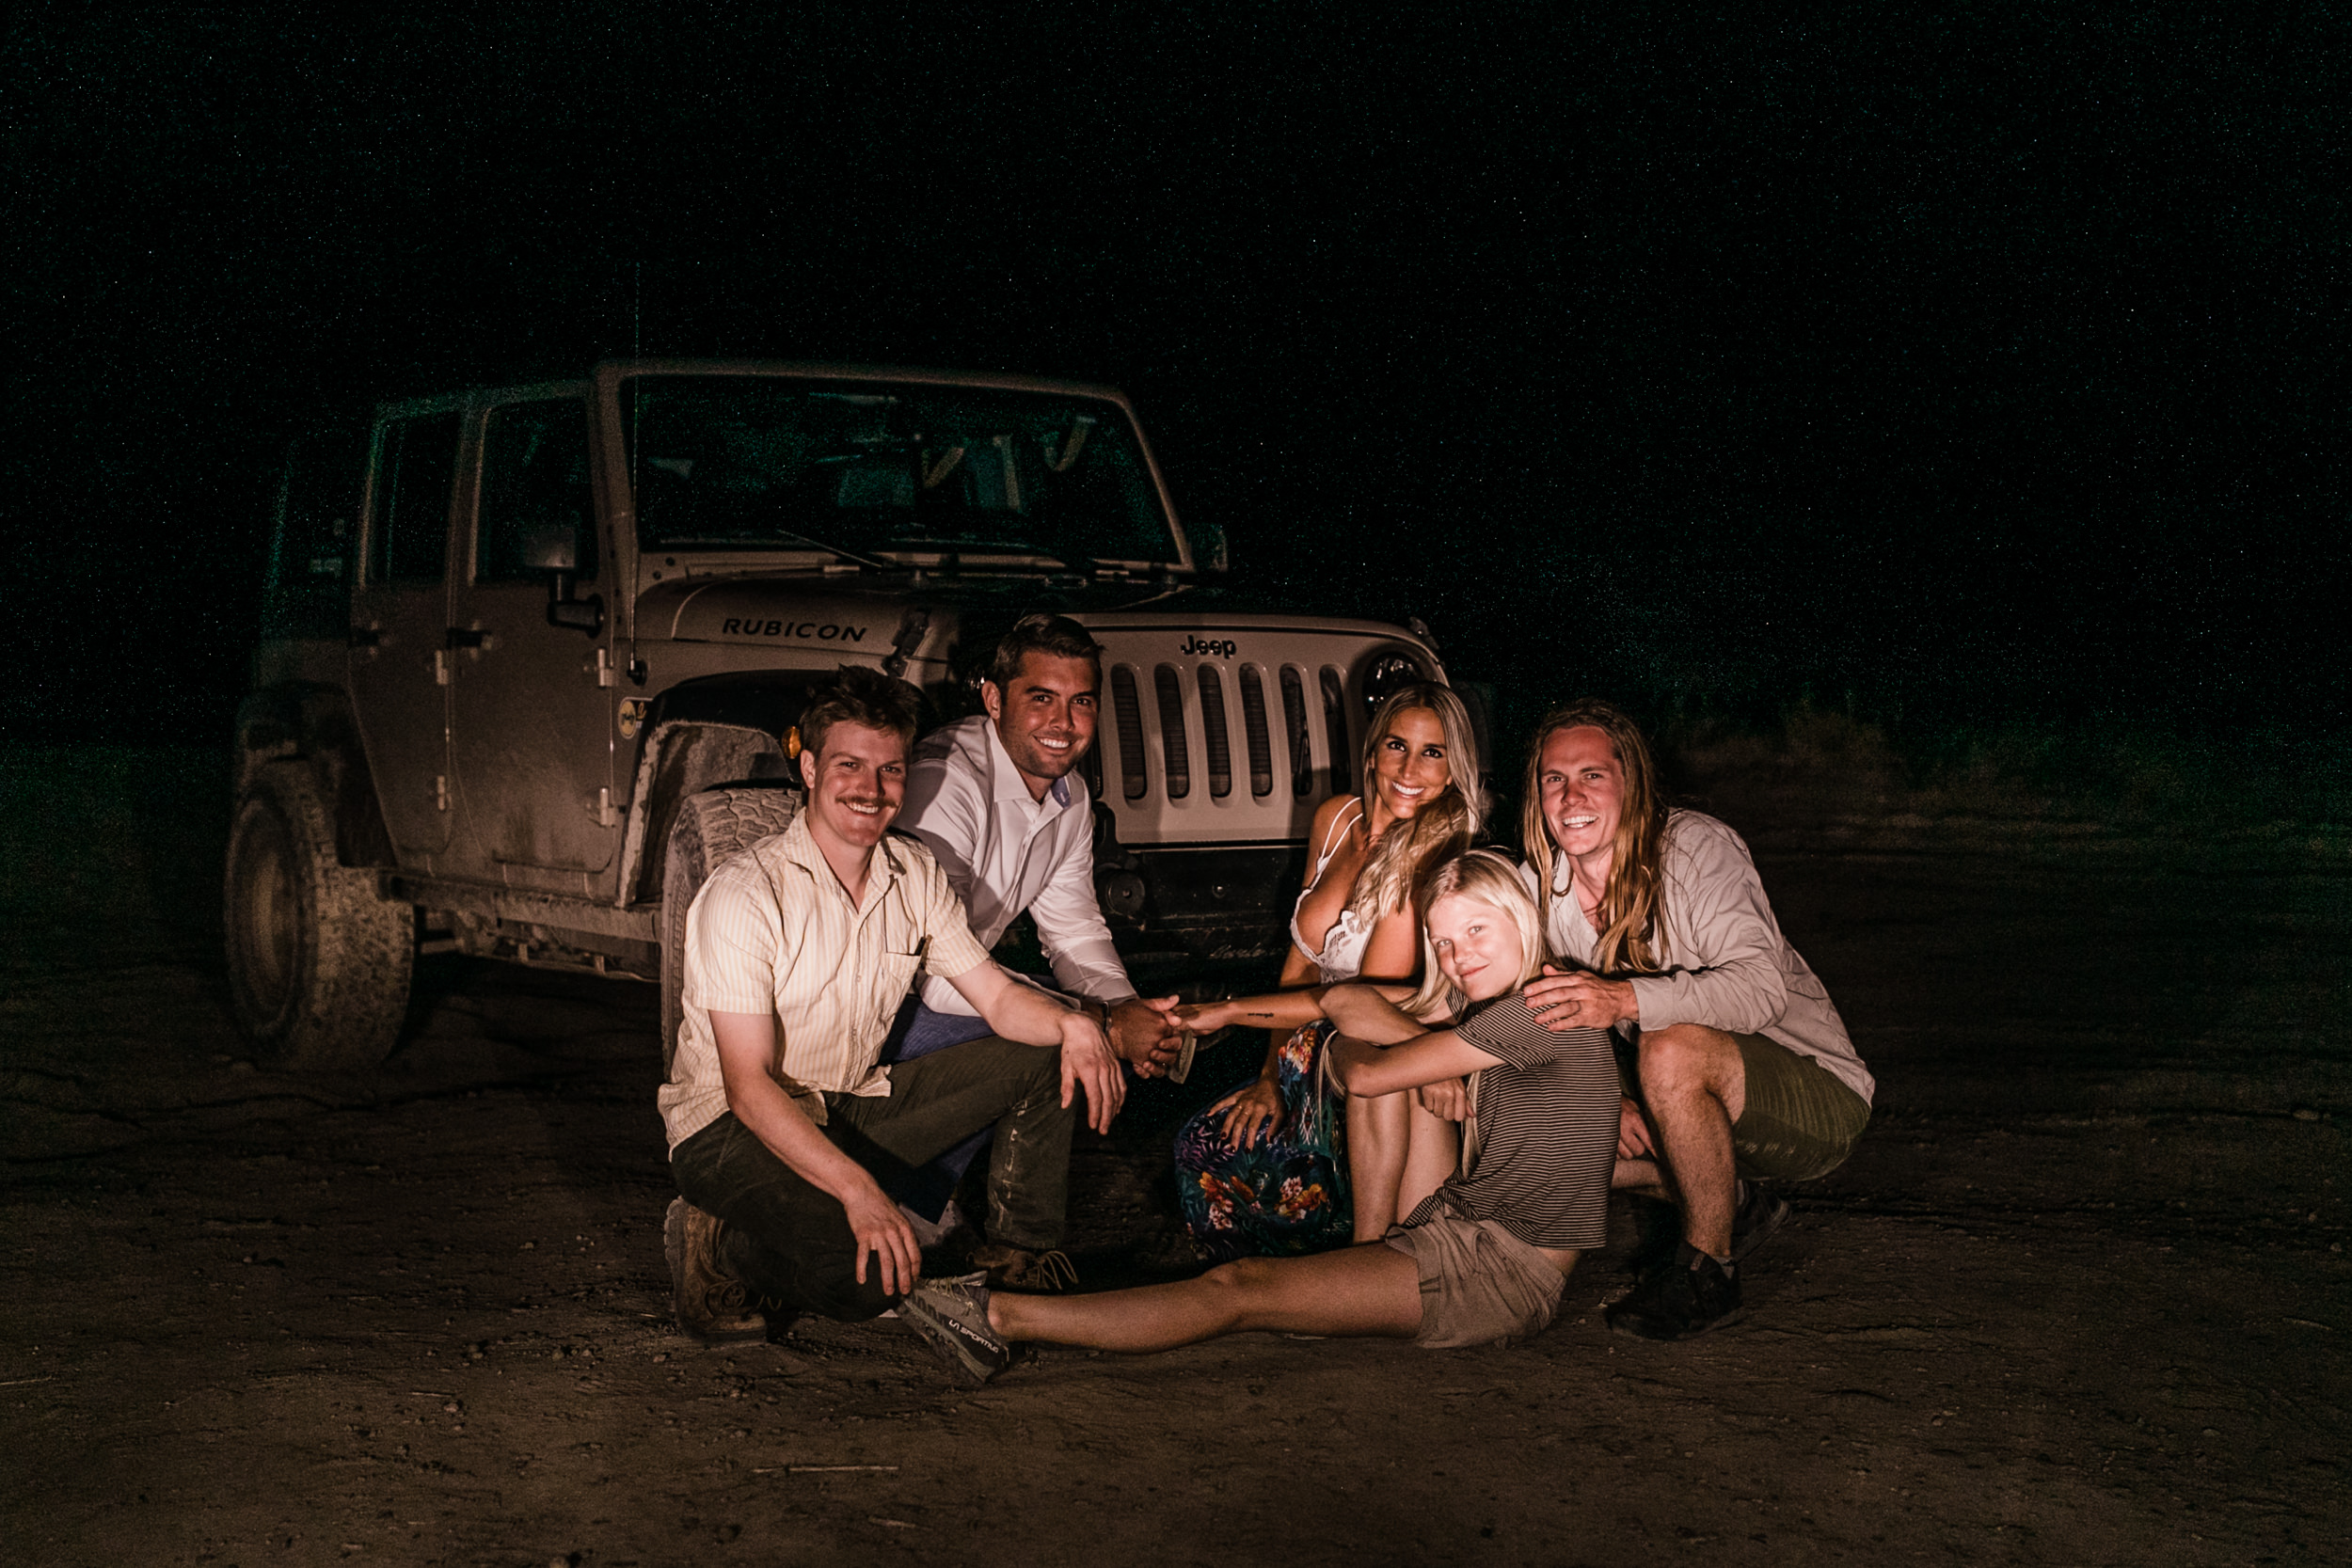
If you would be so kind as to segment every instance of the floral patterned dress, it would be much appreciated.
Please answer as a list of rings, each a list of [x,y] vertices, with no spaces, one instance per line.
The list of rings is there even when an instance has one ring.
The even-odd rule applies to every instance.
[[[1224,1113],[1206,1109],[1184,1125],[1174,1143],[1177,1181],[1187,1225],[1196,1246],[1217,1262],[1247,1256],[1293,1256],[1335,1249],[1352,1243],[1354,1227],[1344,1139],[1343,1096],[1323,1071],[1326,1044],[1334,1030],[1327,1022],[1316,1022],[1298,1029],[1279,1050],[1276,1071],[1283,1118],[1274,1132],[1252,1146],[1235,1146],[1223,1135]]]

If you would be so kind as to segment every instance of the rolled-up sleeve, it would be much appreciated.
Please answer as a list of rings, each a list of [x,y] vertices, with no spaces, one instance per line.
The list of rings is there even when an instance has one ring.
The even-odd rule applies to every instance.
[[[928,939],[922,969],[925,974],[951,980],[989,961],[987,952],[971,933],[966,909],[944,872],[928,856],[914,857],[915,866],[908,873],[915,884],[913,900],[924,936]]]
[[[1072,832],[1076,841],[1063,847],[1053,876],[1030,905],[1043,949],[1063,988],[1094,1001],[1116,1004],[1136,995],[1101,911],[1094,884],[1091,847],[1091,811],[1073,809],[1056,831]]]
[[[1743,845],[1726,830],[1679,832],[1668,860],[1664,896],[1667,912],[1669,974],[1631,978],[1642,1029],[1654,1030],[1690,1022],[1731,1033],[1759,1033],[1781,1020],[1788,1000],[1779,957],[1782,945],[1760,879]]]

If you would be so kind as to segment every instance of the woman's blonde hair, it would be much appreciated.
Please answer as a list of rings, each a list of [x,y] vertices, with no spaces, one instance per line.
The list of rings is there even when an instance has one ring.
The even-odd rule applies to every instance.
[[[1661,968],[1662,891],[1661,857],[1667,812],[1647,742],[1633,719],[1613,705],[1597,699],[1585,699],[1551,709],[1538,723],[1529,750],[1521,821],[1525,855],[1535,872],[1540,911],[1548,928],[1555,878],[1555,850],[1543,812],[1541,758],[1548,738],[1560,732],[1581,727],[1598,728],[1608,737],[1624,779],[1624,793],[1606,887],[1594,917],[1598,936],[1595,970],[1602,975],[1658,973]]]
[[[1441,899],[1460,896],[1500,911],[1512,920],[1520,937],[1520,968],[1509,990],[1524,986],[1540,973],[1544,956],[1542,915],[1523,881],[1520,869],[1502,853],[1490,849],[1477,849],[1456,856],[1437,866],[1423,883],[1416,902],[1420,924],[1422,978],[1418,991],[1400,1006],[1414,1017],[1422,1019],[1440,1009],[1449,1016],[1458,1013],[1468,999],[1442,972],[1428,929],[1428,914]]]
[[[1433,712],[1444,736],[1448,787],[1408,818],[1391,825],[1374,847],[1355,882],[1345,908],[1357,911],[1366,927],[1414,903],[1415,886],[1438,862],[1465,850],[1479,832],[1486,811],[1476,735],[1461,699],[1448,688],[1435,683],[1415,683],[1397,689],[1380,703],[1368,723],[1361,758],[1362,805],[1368,834],[1375,790],[1378,750],[1398,714],[1418,708]]]

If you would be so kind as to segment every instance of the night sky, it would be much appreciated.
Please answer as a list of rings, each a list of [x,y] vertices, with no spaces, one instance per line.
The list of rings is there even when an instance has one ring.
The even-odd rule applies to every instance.
[[[1673,8],[1245,6],[810,7],[782,22],[695,5],[390,9],[350,26],[310,13],[42,8],[9,24],[8,240],[15,406],[5,513],[21,657],[0,707],[10,738],[224,740],[255,625],[270,466],[306,421],[392,396],[580,372],[616,352],[713,353],[1009,370],[1113,382],[1136,396],[1184,514],[1227,528],[1240,593],[1272,606],[1429,620],[1454,669],[1528,703],[1583,692],[1762,723],[1801,699],[1900,727],[2104,721],[2191,734],[2253,721],[2271,738],[2336,734],[2344,718],[2346,214],[2344,25],[2321,7],[2227,22],[2195,8],[1845,7],[1789,24]]]

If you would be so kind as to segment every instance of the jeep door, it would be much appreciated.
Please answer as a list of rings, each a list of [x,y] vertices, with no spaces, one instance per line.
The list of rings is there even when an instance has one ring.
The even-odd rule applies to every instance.
[[[590,477],[588,404],[585,386],[506,393],[485,411],[472,529],[462,529],[450,617],[453,759],[465,831],[455,850],[469,872],[574,893],[586,893],[579,879],[516,877],[519,867],[594,873],[611,865],[622,831],[613,798],[613,752],[609,629],[550,625],[549,601],[559,590],[582,600],[597,593],[600,550]]]
[[[448,607],[447,568],[462,418],[456,407],[412,406],[381,419],[375,430],[360,571],[352,594],[347,675],[360,735],[385,823],[402,866],[428,871],[450,839],[446,626]]]

